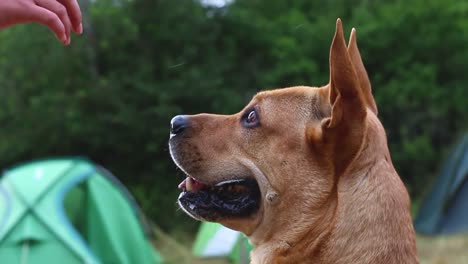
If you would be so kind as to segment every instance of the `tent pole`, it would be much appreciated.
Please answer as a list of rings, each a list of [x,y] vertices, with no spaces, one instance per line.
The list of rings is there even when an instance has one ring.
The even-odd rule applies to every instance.
[[[246,246],[247,247],[245,239],[242,235],[239,238],[240,263],[242,264],[246,264],[250,263],[249,256],[249,252],[248,254]]]
[[[28,262],[29,246],[29,240],[24,240],[23,244],[22,245],[21,262],[19,263],[23,264],[27,264]]]

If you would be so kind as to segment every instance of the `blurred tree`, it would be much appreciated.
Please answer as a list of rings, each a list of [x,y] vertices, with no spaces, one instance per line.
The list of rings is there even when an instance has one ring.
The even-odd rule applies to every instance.
[[[387,130],[394,163],[415,198],[419,197],[434,174],[445,150],[467,126],[468,69],[468,4],[462,1],[414,0],[410,5],[402,0],[396,0],[380,3],[363,0],[337,1],[238,0],[222,8],[207,7],[194,0],[100,0],[87,2],[86,37],[75,37],[70,47],[63,48],[44,27],[27,25],[0,31],[0,166],[4,167],[23,160],[54,155],[85,155],[109,168],[131,189],[148,215],[165,228],[191,228],[196,224],[176,209],[177,183],[184,178],[170,160],[167,147],[168,123],[174,114],[206,112],[232,113],[239,111],[257,90],[295,85],[322,85],[328,81],[328,53],[336,18],[341,17],[348,33],[352,26],[357,27],[360,48],[372,82],[381,118]]]

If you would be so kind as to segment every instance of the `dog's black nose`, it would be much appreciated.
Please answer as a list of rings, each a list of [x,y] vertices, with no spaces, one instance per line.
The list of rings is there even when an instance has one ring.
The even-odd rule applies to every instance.
[[[171,132],[172,134],[176,134],[180,133],[188,127],[188,119],[186,116],[182,115],[178,115],[171,119]]]

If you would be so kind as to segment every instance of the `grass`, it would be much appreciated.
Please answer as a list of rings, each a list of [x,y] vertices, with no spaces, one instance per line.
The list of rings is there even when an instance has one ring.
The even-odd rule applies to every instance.
[[[437,237],[433,237],[417,236],[418,253],[420,258],[421,264],[464,264],[468,263],[468,233],[463,235],[445,236]]]
[[[154,227],[154,232],[157,238],[154,244],[165,260],[164,264],[229,264],[229,262],[223,259],[201,259],[196,257],[192,255],[191,250],[191,245],[194,237],[184,237],[184,241],[179,242],[169,235],[164,232],[158,227]]]
[[[421,263],[422,264],[464,264],[468,263],[468,234],[462,235],[446,236],[434,237],[430,237],[418,235],[417,240],[418,253]],[[229,264],[229,262],[223,259],[201,259],[194,257],[191,253],[191,244],[193,240],[193,237],[185,237],[183,241],[178,241],[158,228],[156,226],[155,231],[157,239],[155,245],[165,259],[165,264]]]

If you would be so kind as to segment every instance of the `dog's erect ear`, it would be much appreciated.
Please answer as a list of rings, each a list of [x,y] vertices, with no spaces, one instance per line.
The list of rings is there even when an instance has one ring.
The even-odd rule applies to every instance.
[[[329,128],[333,128],[343,123],[344,124],[364,119],[366,114],[366,110],[363,93],[360,87],[360,84],[345,42],[341,21],[339,18],[336,24],[336,30],[330,50],[330,70],[329,93],[329,98],[332,109],[332,114],[327,126]]]
[[[366,104],[357,74],[348,51],[343,34],[342,24],[339,18],[336,24],[336,30],[330,51],[330,81],[328,86],[329,90],[329,98],[331,106],[331,116],[322,121],[322,129],[324,138],[332,148],[337,174],[341,174],[346,167],[354,158],[359,151],[361,147],[366,130]]]
[[[357,76],[362,93],[368,108],[372,111],[377,115],[378,112],[376,104],[374,99],[372,93],[371,85],[365,68],[361,58],[357,43],[356,31],[353,27],[350,37],[348,45],[348,52],[357,75]]]

